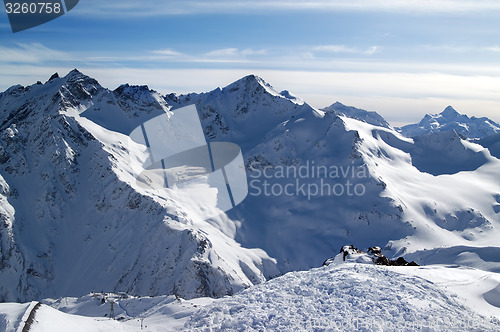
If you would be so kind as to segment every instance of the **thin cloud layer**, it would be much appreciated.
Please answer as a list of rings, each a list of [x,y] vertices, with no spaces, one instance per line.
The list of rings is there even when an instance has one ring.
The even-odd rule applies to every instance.
[[[230,57],[228,58],[235,57],[243,57],[247,56],[264,55],[268,52],[267,51],[263,49],[259,50],[249,49],[227,48],[223,49],[219,49],[211,51],[205,54],[206,56],[211,57]]]
[[[71,55],[66,52],[57,50],[51,49],[39,43],[16,43],[16,47],[10,47],[0,46],[0,63],[33,63],[31,64],[42,63],[47,61],[62,60],[69,60],[73,58]]]
[[[284,0],[278,1],[256,0],[251,1],[241,0],[197,1],[183,1],[173,0],[169,1],[157,0],[144,1],[124,0],[112,2],[93,0],[87,0],[85,6],[80,6],[79,13],[83,15],[109,16],[111,12],[115,15],[140,16],[155,16],[210,13],[238,13],[280,11],[363,11],[420,13],[460,13],[500,11],[500,2],[495,0],[314,0],[310,1],[298,0]]]
[[[343,45],[321,45],[312,48],[312,51],[320,52],[333,53],[345,53],[360,54],[364,54],[371,55],[380,52],[382,48],[379,46],[375,45],[363,50],[364,49],[359,49],[354,47],[350,47]]]

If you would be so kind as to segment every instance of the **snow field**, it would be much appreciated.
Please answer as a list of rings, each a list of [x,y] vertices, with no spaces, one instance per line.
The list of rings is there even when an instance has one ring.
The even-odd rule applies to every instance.
[[[444,291],[433,283],[420,277],[400,273],[409,267],[391,268],[362,264],[341,264],[299,272],[294,272],[244,291],[232,297],[219,300],[195,313],[185,326],[188,330],[205,331],[231,330],[238,331],[294,331],[298,330],[321,331],[440,331],[446,330],[491,331],[498,330],[497,320],[482,316],[460,303],[457,298]]]

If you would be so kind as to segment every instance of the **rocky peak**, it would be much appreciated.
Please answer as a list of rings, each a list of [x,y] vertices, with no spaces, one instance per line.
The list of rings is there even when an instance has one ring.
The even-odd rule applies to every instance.
[[[445,108],[446,109],[439,114],[443,116],[443,117],[452,118],[460,116],[461,114],[455,110],[452,106],[449,106]]]

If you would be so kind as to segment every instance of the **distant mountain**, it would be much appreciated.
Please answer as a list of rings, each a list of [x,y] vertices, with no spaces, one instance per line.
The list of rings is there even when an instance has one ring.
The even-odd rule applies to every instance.
[[[469,118],[467,115],[461,114],[449,105],[444,111],[439,114],[427,115],[417,124],[411,124],[396,129],[407,137],[413,137],[441,131],[454,131],[467,138],[480,138],[495,134],[500,132],[500,125],[493,121],[485,117],[478,118],[473,116]]]
[[[347,106],[339,102],[335,102],[335,103],[321,110],[326,112],[333,111],[340,115],[342,115],[368,123],[377,126],[388,128],[392,128],[388,122],[380,115],[376,112],[372,111],[368,111],[350,106]]]

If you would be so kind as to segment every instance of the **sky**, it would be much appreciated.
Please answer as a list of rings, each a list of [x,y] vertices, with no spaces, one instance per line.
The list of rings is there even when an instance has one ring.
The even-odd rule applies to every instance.
[[[79,4],[68,13],[50,22],[28,30],[12,33],[5,10],[0,10],[0,92],[15,84],[30,85],[39,80],[44,82],[55,72],[64,75],[74,67],[95,78],[105,87],[113,89],[124,83],[146,85],[162,93],[206,92],[226,85],[248,74],[257,74],[279,91],[287,89],[313,106],[321,109],[339,100],[344,104],[378,112],[394,125],[417,122],[427,113],[439,113],[449,105],[470,116],[487,116],[500,123],[500,0],[252,0],[192,1],[80,0]]]

